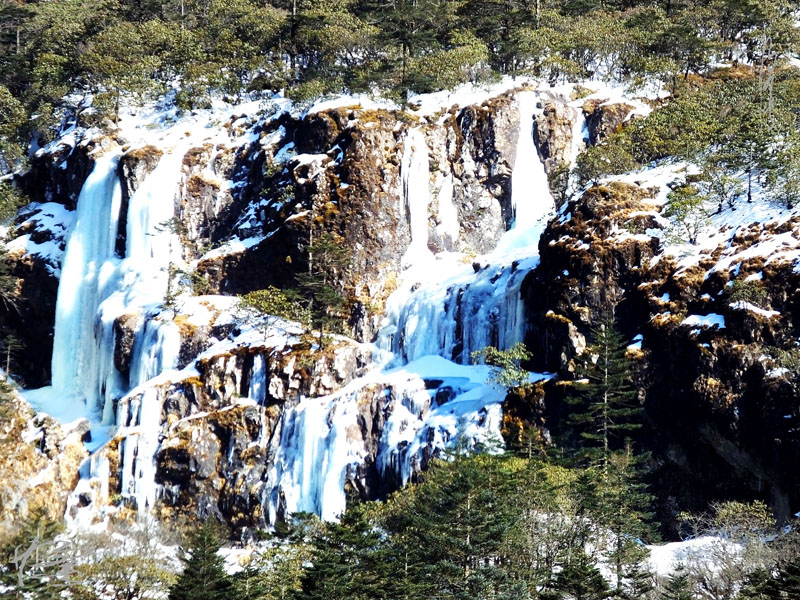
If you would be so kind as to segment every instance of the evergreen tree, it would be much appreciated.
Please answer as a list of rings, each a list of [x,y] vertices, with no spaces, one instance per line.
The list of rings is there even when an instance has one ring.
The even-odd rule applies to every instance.
[[[520,508],[510,500],[513,496],[512,479],[503,458],[485,455],[469,457],[457,453],[451,461],[436,461],[425,474],[425,481],[393,496],[388,505],[384,524],[397,543],[408,585],[415,595],[446,598],[471,598],[477,589],[481,589],[480,597],[509,593],[513,585],[505,576],[501,565],[508,561],[508,540]]]
[[[394,549],[382,532],[372,524],[361,507],[356,507],[343,514],[340,523],[327,523],[312,539],[311,566],[304,571],[301,581],[301,588],[295,596],[301,600],[329,600],[333,598],[349,598],[365,600],[402,597],[400,563],[394,554]]]
[[[747,583],[744,588],[741,595],[743,600],[800,600],[800,557],[794,556],[793,558],[778,567],[776,572],[772,573],[765,569],[759,569],[749,574]]]
[[[605,600],[612,596],[612,592],[604,578],[584,552],[577,555],[570,562],[563,566],[556,579],[555,589],[561,594],[560,598],[569,598],[573,600]]]
[[[637,589],[644,587],[647,577],[645,561],[649,553],[640,540],[645,539],[652,540],[655,535],[653,528],[649,525],[652,515],[648,510],[653,501],[653,496],[647,492],[647,486],[642,482],[639,470],[643,457],[634,456],[629,443],[624,450],[615,452],[611,455],[607,469],[601,473],[597,504],[594,508],[595,517],[609,534],[604,553],[611,567],[615,577],[615,590],[619,596],[624,596],[626,587]]]
[[[692,586],[689,574],[685,569],[684,565],[679,563],[674,570],[669,576],[661,591],[660,596],[660,600],[693,600]]]
[[[38,600],[54,600],[61,597],[61,593],[68,585],[67,581],[73,567],[71,559],[65,548],[57,543],[55,538],[63,529],[62,525],[50,517],[46,509],[39,506],[21,521],[18,532],[0,547],[0,554],[4,567],[0,575],[0,581],[8,585],[15,598],[20,600],[32,597]]]
[[[637,402],[637,391],[633,384],[633,362],[626,354],[627,346],[619,332],[615,328],[613,318],[606,317],[600,327],[592,332],[592,344],[587,348],[577,371],[578,380],[575,385],[575,395],[568,400],[573,409],[568,422],[580,439],[574,440],[578,445],[577,454],[580,459],[588,459],[589,464],[600,464],[605,472],[613,451],[625,448],[626,439],[641,426],[642,409]]]
[[[308,299],[312,327],[318,330],[320,347],[324,347],[324,335],[328,332],[341,330],[345,317],[346,298],[344,292],[342,280],[350,265],[350,252],[336,235],[326,232],[321,235],[308,246],[309,266],[308,272],[299,275],[298,280],[300,288]]]
[[[227,600],[232,594],[234,589],[231,578],[225,572],[223,559],[217,554],[221,547],[221,542],[212,524],[207,521],[190,536],[188,549],[181,558],[185,569],[169,591],[169,600]]]

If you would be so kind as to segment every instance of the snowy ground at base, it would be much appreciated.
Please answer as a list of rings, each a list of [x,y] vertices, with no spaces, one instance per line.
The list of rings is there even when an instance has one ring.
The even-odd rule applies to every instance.
[[[741,547],[726,539],[713,536],[702,536],[682,541],[664,544],[646,546],[649,551],[648,563],[652,572],[661,577],[668,577],[680,565],[686,565],[690,563],[700,564],[713,572],[715,568],[714,558],[722,555],[729,556],[737,556],[741,551]]]

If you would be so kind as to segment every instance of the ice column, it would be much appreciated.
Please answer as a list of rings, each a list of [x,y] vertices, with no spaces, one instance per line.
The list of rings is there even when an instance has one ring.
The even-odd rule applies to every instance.
[[[429,169],[428,150],[424,135],[419,128],[409,129],[405,142],[405,147],[401,162],[401,177],[405,211],[411,234],[411,242],[402,261],[406,264],[411,264],[430,255],[427,245],[428,239],[428,209],[430,201],[429,184],[430,173]]]
[[[108,352],[107,341],[95,328],[98,304],[107,292],[117,260],[114,254],[118,218],[121,201],[121,190],[116,171],[119,155],[107,154],[99,159],[81,191],[78,201],[76,219],[68,240],[62,266],[57,298],[52,368],[52,396],[48,409],[59,412],[54,403],[79,400],[84,402],[88,413],[96,412],[99,408],[103,382],[100,372],[103,352]]]

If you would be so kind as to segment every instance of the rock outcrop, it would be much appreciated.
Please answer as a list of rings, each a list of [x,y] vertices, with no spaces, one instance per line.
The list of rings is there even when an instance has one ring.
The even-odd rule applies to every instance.
[[[68,498],[79,478],[79,468],[88,455],[83,442],[89,431],[89,423],[85,420],[75,423],[67,430],[51,417],[43,414],[35,415],[27,403],[14,392],[4,392],[0,407],[3,413],[1,436],[4,451],[0,454],[0,474],[2,478],[2,491],[0,495],[0,532],[5,534],[11,531],[35,508],[44,508],[51,518],[59,518],[64,514]]]
[[[552,222],[540,241],[541,265],[522,285],[532,327],[528,341],[539,368],[554,370],[569,381],[574,361],[606,314],[614,309],[621,329],[628,339],[640,334],[643,340],[635,367],[647,423],[639,441],[653,453],[652,480],[659,497],[662,522],[671,523],[676,510],[702,510],[710,500],[760,497],[768,501],[780,519],[787,519],[800,499],[798,479],[789,466],[800,460],[800,438],[793,426],[797,410],[795,386],[770,357],[771,347],[790,348],[798,335],[796,298],[793,292],[800,284],[790,244],[784,259],[770,251],[759,253],[758,244],[769,245],[774,236],[787,236],[800,245],[800,220],[793,218],[766,228],[758,223],[735,232],[729,242],[689,263],[661,254],[659,238],[646,233],[659,229],[658,207],[648,203],[649,191],[628,184],[614,183],[593,188],[562,210],[562,216]],[[556,431],[565,417],[564,386],[552,386],[546,395],[547,423]],[[763,289],[759,306],[735,298],[730,282]]]

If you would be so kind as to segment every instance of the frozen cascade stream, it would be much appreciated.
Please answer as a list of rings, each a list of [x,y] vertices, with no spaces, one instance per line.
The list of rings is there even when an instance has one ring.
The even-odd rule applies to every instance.
[[[413,276],[407,278],[415,288],[419,278],[423,280],[422,285],[412,291],[409,286],[402,287],[390,298],[387,308],[387,317],[378,342],[384,348],[392,351],[406,363],[427,355],[436,354],[462,364],[469,364],[471,352],[490,345],[506,350],[524,338],[524,315],[519,290],[525,275],[538,264],[538,241],[555,207],[544,168],[533,143],[533,118],[537,111],[537,95],[533,92],[525,92],[518,95],[520,127],[512,179],[512,204],[514,219],[510,230],[505,233],[494,252],[477,260],[483,266],[476,274],[471,267],[457,262],[431,272],[430,261],[409,270]],[[412,170],[409,177],[419,177],[425,181],[406,184],[403,189],[418,190],[418,194],[427,194],[427,174]],[[448,274],[442,278],[441,270]]]
[[[485,267],[476,274],[472,268],[455,261],[448,277],[426,281],[415,291],[402,288],[390,298],[385,325],[379,337],[379,345],[395,354],[395,362],[403,365],[380,375],[386,407],[391,407],[384,425],[375,462],[380,474],[394,473],[399,483],[406,483],[423,462],[426,448],[443,448],[454,442],[460,430],[473,440],[486,440],[500,433],[502,392],[485,384],[488,368],[469,366],[471,352],[490,344],[505,349],[524,338],[524,313],[519,291],[524,277],[538,262],[538,239],[555,210],[546,175],[533,142],[533,118],[537,110],[535,93],[519,94],[520,129],[512,181],[513,224],[490,256],[480,258]],[[365,459],[366,449],[350,432],[358,429],[359,405],[363,400],[361,392],[375,377],[357,381],[330,397],[305,399],[283,415],[281,442],[268,483],[268,512],[272,521],[283,513],[308,510],[330,520],[345,510],[345,482],[354,477]],[[406,279],[414,285],[421,272],[436,278],[438,274],[430,270],[434,258],[427,247],[427,215],[430,198],[427,145],[420,129],[410,129],[401,163],[402,192],[412,239],[403,261],[413,276]]]
[[[401,162],[401,176],[404,207],[411,234],[411,242],[403,258],[403,264],[411,264],[432,257],[428,247],[428,210],[430,201],[429,190],[429,180],[430,176],[428,150],[424,135],[419,128],[409,129],[405,142],[405,147]]]
[[[119,154],[108,153],[98,159],[79,196],[76,219],[67,241],[57,300],[51,386],[25,393],[32,404],[66,422],[84,417],[90,420],[92,439],[87,448],[94,451],[116,433],[122,435],[122,465],[123,493],[135,498],[139,506],[152,505],[155,499],[153,456],[158,443],[160,409],[155,398],[146,394],[141,401],[128,402],[127,392],[176,365],[180,348],[180,332],[172,321],[149,317],[163,301],[174,234],[163,223],[173,216],[173,198],[181,175],[180,165],[184,152],[177,150],[164,157],[131,198],[128,206],[125,257],[118,257],[115,251],[121,204],[121,190],[117,169]],[[114,366],[114,322],[122,315],[135,315],[137,320],[129,377],[124,377]],[[82,476],[107,477],[108,466],[94,455]],[[89,481],[82,479],[77,492]]]

